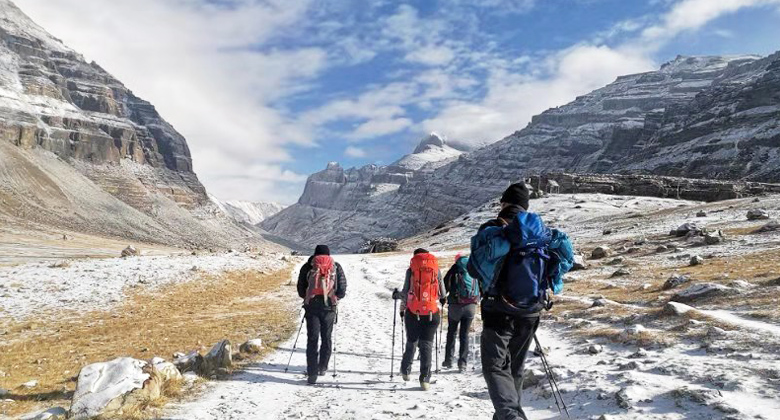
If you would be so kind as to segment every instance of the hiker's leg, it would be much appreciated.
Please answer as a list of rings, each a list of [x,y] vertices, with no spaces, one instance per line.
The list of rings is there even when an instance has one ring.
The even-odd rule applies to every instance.
[[[436,315],[422,317],[421,322],[421,330],[419,342],[420,356],[420,381],[429,383],[431,379],[432,369],[432,356],[434,345],[435,335],[439,326],[440,318],[439,314],[434,314]]]
[[[404,320],[406,331],[406,347],[402,358],[401,371],[404,374],[411,374],[412,366],[420,334],[420,326],[416,316],[407,311]]]
[[[511,361],[508,346],[513,334],[511,318],[503,314],[483,311],[482,317],[484,325],[481,337],[481,358],[483,370],[483,375],[486,381],[489,394],[495,410],[495,420],[509,420],[526,419],[521,410],[513,376],[511,370]]]
[[[509,349],[512,360],[512,375],[514,378],[515,386],[518,396],[518,400],[521,404],[522,396],[524,367],[527,354],[540,321],[539,317],[531,318],[515,318],[513,336],[509,344]]]
[[[467,365],[469,349],[469,331],[476,313],[476,304],[471,304],[463,306],[460,322],[459,339],[459,354],[458,367],[466,366]]]
[[[318,343],[321,327],[320,322],[320,318],[314,310],[307,310],[306,313],[307,337],[307,346],[306,350],[307,360],[307,373],[310,377],[317,375],[318,354]]]
[[[332,335],[336,314],[334,311],[325,311],[321,317],[321,345],[319,355],[319,360],[318,367],[319,371],[327,370],[332,351]]]
[[[455,344],[460,318],[460,305],[454,304],[449,305],[448,318],[448,325],[445,349],[445,353],[444,366],[451,366],[454,356]]]

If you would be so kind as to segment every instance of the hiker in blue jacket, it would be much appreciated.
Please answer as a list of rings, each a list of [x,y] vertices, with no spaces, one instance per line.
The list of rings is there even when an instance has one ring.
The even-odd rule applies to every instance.
[[[567,236],[562,232],[547,228],[538,215],[528,212],[530,193],[527,184],[519,183],[510,186],[501,197],[501,209],[497,218],[482,225],[477,234],[472,239],[468,270],[473,277],[479,280],[483,294],[482,309],[483,331],[481,337],[481,357],[483,372],[495,411],[493,420],[510,420],[527,419],[521,405],[523,374],[525,359],[540,322],[540,313],[551,306],[547,290],[552,289],[556,293],[560,293],[563,287],[562,276],[570,269],[573,262],[573,248]]]
[[[476,314],[477,308],[480,298],[479,283],[469,275],[467,270],[468,256],[462,256],[458,255],[455,262],[445,276],[444,283],[447,292],[448,312],[448,326],[443,367],[448,369],[452,367],[455,349],[456,335],[459,339],[459,349],[457,363],[458,369],[462,372],[466,370],[469,352],[469,331]]]

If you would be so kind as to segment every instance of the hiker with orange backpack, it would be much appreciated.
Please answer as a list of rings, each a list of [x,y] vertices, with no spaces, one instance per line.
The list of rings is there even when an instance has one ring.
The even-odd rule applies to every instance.
[[[401,364],[401,374],[404,381],[409,381],[414,357],[417,346],[420,351],[420,384],[423,390],[429,390],[432,372],[431,366],[433,349],[435,336],[440,322],[440,306],[446,302],[446,292],[436,257],[425,249],[416,249],[407,272],[403,288],[400,294],[401,305],[400,314],[406,328],[406,345]]]
[[[338,316],[337,307],[339,300],[345,297],[347,285],[345,276],[342,267],[331,258],[329,248],[325,245],[318,245],[315,249],[314,255],[302,267],[298,279],[297,288],[299,296],[304,299],[305,318],[307,327],[307,367],[308,383],[314,385],[317,381],[318,376],[323,376],[327,371],[332,351],[332,336],[334,325]],[[318,342],[321,337],[321,345],[318,351]]]
[[[459,340],[459,349],[457,361],[457,366],[460,372],[466,371],[469,349],[469,330],[475,317],[480,298],[480,293],[478,281],[470,276],[467,270],[469,257],[458,255],[455,262],[443,279],[447,293],[448,309],[448,329],[446,338],[444,368],[448,369],[452,367],[455,349],[456,335]]]

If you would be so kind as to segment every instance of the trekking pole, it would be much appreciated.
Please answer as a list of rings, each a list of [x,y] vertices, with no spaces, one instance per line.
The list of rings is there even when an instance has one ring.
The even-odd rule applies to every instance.
[[[440,341],[440,337],[438,331],[435,333],[436,343],[436,371],[434,371],[438,374],[440,372],[439,367],[439,352],[440,348],[439,345]]]
[[[293,348],[291,351],[289,360],[284,372],[287,373],[294,353],[297,348],[297,344],[302,330],[305,319],[304,315],[301,319],[301,323],[299,329]],[[303,312],[303,309],[300,311]]]
[[[337,359],[336,336],[335,331],[336,333],[336,327],[338,323],[338,311],[336,311],[336,313],[332,337],[333,343],[333,356],[334,362],[333,369],[333,373],[332,377],[335,379],[337,376]]]
[[[565,412],[568,418],[571,418],[559,387],[552,370],[549,364],[543,349],[538,338],[535,334],[534,338],[537,348],[537,350],[543,363],[543,367],[547,375],[550,386],[560,413]],[[561,410],[561,405],[563,406],[563,410]],[[558,401],[560,398],[560,406]]]
[[[397,311],[397,306],[398,300],[394,298],[393,321],[392,346],[391,349],[391,371],[390,375],[391,381],[394,377],[394,359],[395,339],[396,335]]]

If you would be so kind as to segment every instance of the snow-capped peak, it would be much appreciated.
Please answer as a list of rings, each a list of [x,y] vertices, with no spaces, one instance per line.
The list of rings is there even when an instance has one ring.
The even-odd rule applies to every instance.
[[[227,216],[240,223],[247,223],[252,225],[256,225],[269,218],[275,215],[285,208],[283,205],[272,202],[267,203],[263,202],[260,203],[234,200],[232,201],[222,201],[212,195],[208,195],[212,202]]]
[[[392,165],[406,170],[413,171],[419,170],[429,164],[433,165],[445,162],[456,157],[460,156],[463,152],[447,144],[446,138],[435,133],[432,133],[421,141],[413,153],[405,156]]]
[[[426,151],[432,148],[438,147],[442,148],[446,146],[447,142],[446,137],[440,135],[434,132],[432,132],[429,136],[423,139],[419,144],[413,153],[416,154],[424,153]]]

